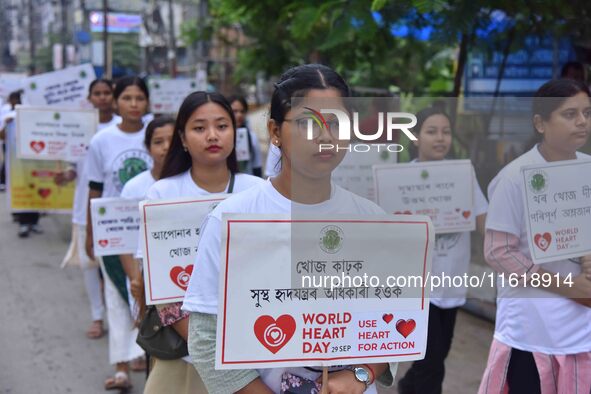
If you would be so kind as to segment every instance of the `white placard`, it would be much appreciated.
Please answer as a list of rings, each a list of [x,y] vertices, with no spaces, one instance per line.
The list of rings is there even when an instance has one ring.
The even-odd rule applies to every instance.
[[[87,99],[90,84],[96,77],[92,65],[88,64],[75,66],[66,68],[62,70],[37,75],[26,78],[23,83],[24,95],[23,102],[29,105],[36,106],[62,106],[70,108],[92,108]]]
[[[140,226],[139,205],[139,200],[126,199],[120,198],[100,198],[91,200],[91,214],[93,230],[94,252],[96,256],[127,254],[135,254],[138,248],[139,230]]]
[[[223,218],[222,255],[220,268],[216,355],[216,369],[267,368],[297,366],[328,366],[350,364],[421,360],[425,354],[429,306],[428,289],[422,286],[430,269],[434,234],[430,220],[424,216],[381,215],[365,216],[305,216],[292,220],[289,215],[259,215],[225,214]],[[331,289],[323,284],[323,277],[343,277],[350,274],[352,283]],[[412,283],[386,279],[390,275],[417,279]],[[367,287],[355,278],[367,277]],[[374,281],[373,277],[379,278],[384,287]],[[304,274],[313,277],[304,280]]]
[[[349,191],[372,201],[375,201],[375,187],[373,177],[372,166],[382,164],[395,164],[397,161],[397,153],[388,151],[384,148],[380,152],[372,150],[367,152],[358,152],[354,150],[348,153],[343,160],[332,173],[332,180],[333,182]],[[355,150],[355,144],[351,145]]]
[[[197,90],[197,81],[194,79],[173,79],[153,78],[149,78],[150,96],[151,108],[154,113],[164,113],[173,114],[177,113],[184,99],[191,93]]]
[[[521,169],[525,193],[523,195],[527,223],[528,243],[533,262],[538,264],[578,257],[591,254],[591,161],[571,160],[552,163],[525,166]]]
[[[444,160],[446,161],[422,162],[374,166],[373,170],[376,192],[375,202],[387,212],[398,214],[416,214],[429,216],[433,222],[436,233],[444,233],[473,231],[475,227],[475,220],[473,194],[473,168],[470,160]]]
[[[230,194],[217,194],[200,198],[180,199],[160,201],[144,201],[140,203],[141,225],[141,234],[143,253],[144,278],[146,295],[146,301],[147,305],[177,302],[183,300],[193,268],[200,231],[200,227],[207,214]]]
[[[236,157],[238,162],[250,160],[249,137],[248,132],[248,128],[237,128],[236,133],[236,145],[235,143]]]
[[[9,94],[18,90],[22,89],[26,74],[22,73],[0,73],[0,99],[7,101]]]
[[[73,109],[53,107],[36,107],[16,106],[17,135],[17,156],[22,159],[45,160],[63,160],[71,162],[76,162],[85,157],[91,138],[95,134],[98,124],[98,113],[96,109]]]

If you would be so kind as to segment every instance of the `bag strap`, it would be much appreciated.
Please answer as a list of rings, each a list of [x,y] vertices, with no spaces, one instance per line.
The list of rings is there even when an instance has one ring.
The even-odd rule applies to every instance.
[[[230,180],[228,188],[228,193],[233,193],[233,191],[235,180],[235,175],[236,174],[232,173],[231,174]]]

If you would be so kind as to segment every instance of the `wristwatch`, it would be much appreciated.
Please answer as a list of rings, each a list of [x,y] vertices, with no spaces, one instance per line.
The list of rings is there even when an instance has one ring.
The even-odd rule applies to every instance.
[[[354,374],[356,380],[360,382],[365,384],[367,390],[371,383],[370,374],[365,368],[356,366],[346,366],[345,369],[351,370]]]

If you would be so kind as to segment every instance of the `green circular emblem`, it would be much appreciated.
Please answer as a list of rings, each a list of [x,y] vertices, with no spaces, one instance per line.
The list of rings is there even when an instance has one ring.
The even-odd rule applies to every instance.
[[[106,214],[107,210],[106,211],[106,207],[99,207],[98,211],[99,215],[103,215]]]
[[[159,83],[155,82],[153,85],[155,89],[159,89],[160,87]]]
[[[84,78],[82,79],[86,78],[87,74],[83,69],[79,74],[80,78]]]
[[[343,233],[342,229],[337,226],[331,226],[333,225],[324,227],[321,231],[320,242],[320,246],[322,250],[328,253],[332,254],[337,252],[341,249],[343,241]]]
[[[60,114],[56,112],[53,116],[54,120],[58,120],[62,117],[61,116]]]
[[[139,158],[135,157],[131,157],[123,160],[123,165],[120,169],[118,173],[119,178],[120,182],[124,185],[128,181],[140,173],[147,170],[147,166],[145,161]]]
[[[429,172],[426,170],[422,170],[420,175],[423,180],[425,180],[429,178]]]
[[[383,161],[387,161],[389,159],[389,155],[390,156],[388,151],[385,150],[380,153],[380,159]]]
[[[531,175],[529,180],[528,185],[530,189],[533,193],[538,194],[545,192],[547,189],[547,175],[544,171],[540,170]]]
[[[192,87],[190,88],[196,88],[196,83],[195,82],[191,82],[190,86]]]
[[[30,84],[30,89],[32,90],[36,90],[37,85],[35,84],[37,83],[33,82]]]

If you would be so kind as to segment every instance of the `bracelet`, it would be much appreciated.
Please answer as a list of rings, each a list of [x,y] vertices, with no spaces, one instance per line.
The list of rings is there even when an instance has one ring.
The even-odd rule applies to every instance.
[[[367,364],[362,364],[362,366],[366,366],[369,371],[370,375],[370,380],[371,378],[370,384],[373,384],[375,381],[375,373],[371,367]]]

